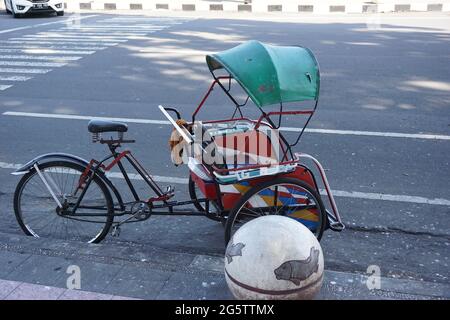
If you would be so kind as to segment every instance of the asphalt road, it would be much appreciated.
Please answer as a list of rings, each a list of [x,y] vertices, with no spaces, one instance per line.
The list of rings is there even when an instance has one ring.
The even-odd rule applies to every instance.
[[[381,15],[378,28],[367,16],[299,17],[258,16],[250,20],[246,15],[225,17],[155,17],[97,14],[68,17],[34,17],[16,20],[2,13],[0,23],[0,232],[21,233],[12,212],[12,195],[18,179],[10,175],[9,166],[26,162],[38,154],[57,151],[73,153],[87,159],[107,153],[100,145],[91,143],[86,120],[49,118],[54,114],[164,120],[157,108],[159,104],[177,106],[187,118],[207,88],[210,78],[204,59],[205,53],[224,50],[250,39],[281,45],[298,44],[311,48],[319,61],[322,77],[319,109],[308,128],[338,130],[331,133],[307,132],[297,150],[315,155],[326,168],[332,189],[338,191],[337,203],[348,229],[341,233],[327,232],[322,241],[327,270],[365,273],[369,265],[379,265],[383,276],[449,283],[450,209],[450,16],[441,14]],[[106,238],[113,245],[117,242],[143,243],[169,250],[218,255],[223,254],[223,230],[220,224],[198,217],[152,217],[149,221],[124,227],[119,238]],[[187,178],[187,168],[171,166],[167,145],[170,126],[130,123],[128,136],[138,140],[131,148],[152,174],[165,177]],[[216,93],[203,114],[204,118],[217,118],[229,115],[231,110],[225,98]],[[186,184],[176,182],[177,199],[187,199]],[[299,120],[287,119],[286,126],[299,127]],[[42,113],[42,117],[28,117],[29,113]],[[146,189],[138,182],[140,192],[146,195]],[[62,65],[48,63],[62,63],[54,56],[63,57]],[[115,179],[116,184],[123,185],[123,181]],[[15,116],[10,112],[24,112]]]

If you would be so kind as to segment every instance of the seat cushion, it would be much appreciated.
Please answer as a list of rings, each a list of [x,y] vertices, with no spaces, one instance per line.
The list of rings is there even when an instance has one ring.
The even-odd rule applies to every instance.
[[[118,122],[99,120],[91,120],[88,125],[88,131],[92,133],[111,132],[127,132],[128,128],[127,124]]]

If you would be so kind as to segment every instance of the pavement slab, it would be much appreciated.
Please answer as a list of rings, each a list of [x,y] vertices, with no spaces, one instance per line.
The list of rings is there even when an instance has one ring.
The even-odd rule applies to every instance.
[[[227,287],[223,272],[224,257],[216,255],[195,255],[165,250],[165,257],[171,254],[174,258],[186,255],[186,259],[181,259],[178,265],[166,268],[166,261],[158,262],[158,255],[152,255],[159,250],[142,250],[138,256],[146,258],[136,259],[136,255],[143,246],[133,246],[132,255],[125,255],[120,251],[120,259],[109,257],[113,252],[111,243],[95,245],[96,249],[89,255],[91,244],[67,241],[58,246],[58,240],[53,240],[58,252],[64,254],[63,250],[84,249],[83,259],[75,256],[65,258],[49,256],[38,250],[24,255],[18,247],[4,247],[0,241],[0,263],[11,261],[21,262],[16,268],[10,268],[0,282],[0,296],[4,299],[78,299],[82,300],[137,299],[151,299],[174,300],[184,299],[195,300],[227,300],[234,299]],[[446,283],[437,283],[384,277],[380,277],[380,289],[369,290],[367,285],[368,275],[364,273],[354,273],[335,271],[327,269],[325,273],[323,286],[316,299],[409,299],[413,300],[424,299],[450,299],[450,285]],[[0,240],[8,242],[9,236],[13,239],[21,238],[21,242],[29,249],[33,246],[40,248],[50,239],[39,239],[30,237],[4,234],[0,233]],[[69,266],[79,266],[81,290],[67,290],[67,281],[71,273],[67,273]],[[52,291],[50,287],[58,288]]]

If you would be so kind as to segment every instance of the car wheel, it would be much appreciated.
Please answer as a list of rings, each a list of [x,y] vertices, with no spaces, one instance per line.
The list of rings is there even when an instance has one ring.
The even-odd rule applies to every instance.
[[[12,13],[7,7],[7,5],[6,0],[4,0],[4,3],[6,11],[7,14],[11,14]]]
[[[62,12],[57,12],[57,16],[64,16],[64,11],[60,11]]]

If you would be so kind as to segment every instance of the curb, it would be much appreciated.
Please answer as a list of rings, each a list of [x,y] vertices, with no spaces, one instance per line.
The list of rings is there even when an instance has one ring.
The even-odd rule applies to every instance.
[[[361,13],[372,14],[376,13],[425,12],[450,12],[450,0],[424,0],[420,1],[404,0],[386,0],[382,2],[375,0],[371,1],[355,0],[330,0],[326,1],[318,0],[299,0],[295,1],[279,0],[243,0],[239,1],[223,0],[212,1],[202,0],[154,0],[150,1],[136,0],[75,0],[64,2],[64,8],[71,11],[77,11],[104,10],[108,11],[121,10],[125,10],[136,12],[147,10],[156,10],[159,12],[169,11],[198,12],[235,12],[278,13],[323,14]],[[4,9],[4,4],[0,1],[0,9]]]
[[[66,292],[74,299],[96,299],[96,292],[103,295],[97,299],[111,299],[115,296],[145,299],[231,299],[223,274],[223,257],[182,252],[174,252],[169,249],[131,243],[116,243],[88,244],[70,241],[56,241],[49,239],[38,239],[21,235],[0,233],[0,259],[12,260],[24,259],[8,273],[0,274],[0,278],[11,281],[19,288],[19,283],[37,284],[59,288],[57,293],[52,293],[50,298],[55,299],[63,296],[67,276],[65,272],[66,265],[76,264],[87,265],[83,270],[84,274],[91,278],[98,278],[98,270],[118,270],[111,273],[110,277],[104,280],[109,285],[104,285],[103,279],[98,287],[81,288],[88,293]],[[366,274],[360,274],[326,270],[323,287],[317,299],[347,300],[352,299],[409,299],[413,300],[426,299],[450,299],[450,284],[380,277],[380,289],[369,290],[367,284],[370,277]],[[26,264],[30,265],[32,261],[40,261],[45,269],[36,271],[34,277],[21,272],[21,268],[27,272],[30,268],[23,268]],[[130,287],[140,285],[149,286],[153,294],[135,293]],[[117,276],[120,270],[127,270],[121,274],[134,273],[133,279],[127,280]],[[52,268],[58,265],[59,281],[51,280]],[[2,283],[0,279],[0,293],[11,287],[9,282]],[[192,290],[193,287],[202,289],[199,293]],[[143,278],[153,277],[150,282]],[[122,287],[117,288],[117,283],[122,283]],[[47,289],[37,288],[45,293]],[[31,269],[40,268],[32,266]],[[111,290],[111,286],[117,289]]]

